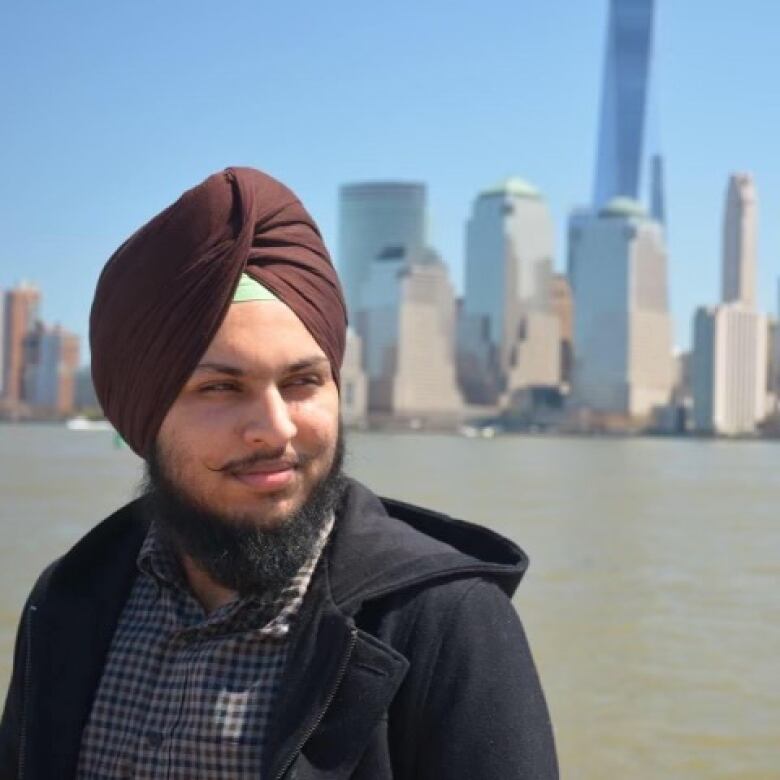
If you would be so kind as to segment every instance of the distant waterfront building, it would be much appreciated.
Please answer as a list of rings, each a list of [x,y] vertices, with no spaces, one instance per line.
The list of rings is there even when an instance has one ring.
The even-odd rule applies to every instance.
[[[755,310],[755,299],[757,224],[757,198],[752,178],[747,174],[734,174],[729,177],[723,221],[722,276],[722,303],[715,307],[697,309],[694,321],[694,349],[692,359],[692,381],[694,426],[699,431],[727,435],[750,434],[767,415],[771,379],[773,346],[770,325],[766,317]]]
[[[598,213],[589,207],[577,206],[569,214],[567,222],[567,241],[566,274],[572,293],[574,293],[574,281],[577,275],[576,270],[576,260],[577,258],[576,247],[581,237],[583,231]]]
[[[534,327],[528,327],[527,318],[532,312],[550,314],[554,243],[554,227],[547,205],[538,189],[519,178],[511,178],[478,194],[467,226],[465,287],[458,325],[458,370],[461,386],[468,402],[494,404],[506,393],[525,384],[545,384],[551,379],[547,372],[536,377],[534,367],[560,362],[560,344],[545,360],[521,367],[516,363],[525,354],[539,356],[545,345],[523,345],[531,333],[538,334],[541,319],[537,317]],[[512,375],[524,384],[511,386]],[[545,344],[553,343],[545,337]]]
[[[561,345],[561,324],[556,311],[551,310],[530,310],[524,313],[519,326],[513,350],[510,356],[510,364],[507,376],[507,393],[511,394],[517,390],[533,387],[558,387],[561,382]],[[502,403],[508,400],[508,396],[502,399]]]
[[[361,288],[368,281],[373,263],[385,257],[402,256],[408,260],[421,255],[427,243],[426,186],[415,182],[378,181],[346,184],[339,189],[339,244],[338,267],[350,317],[364,307],[359,300]]]
[[[402,272],[408,265],[405,251],[386,250],[370,264],[368,278],[361,284],[359,294],[360,306],[352,319],[362,344],[362,364],[368,378],[368,405],[370,410],[387,410],[391,408],[392,390],[392,380],[395,370],[397,355],[400,302],[400,280]]]
[[[6,291],[5,296],[3,338],[3,397],[10,402],[18,402],[22,400],[24,387],[24,344],[26,336],[33,330],[38,317],[38,312],[41,296],[39,290],[33,285],[23,282],[21,284]]]
[[[571,380],[571,374],[573,363],[573,299],[569,278],[563,274],[554,274],[552,279],[551,298],[552,311],[557,315],[560,332],[560,373],[561,381],[568,384]]]
[[[79,341],[77,336],[58,326],[50,327],[38,322],[24,340],[24,367],[23,400],[31,406],[58,414],[68,414],[74,412],[76,396],[76,378],[79,362]]]
[[[648,145],[647,133],[653,52],[654,0],[610,0],[607,36],[603,76],[596,167],[594,182],[593,207],[597,212],[613,198],[621,196],[641,201],[641,176],[645,167],[651,178],[650,189],[651,212],[655,218],[663,217],[663,162],[658,154],[647,160],[646,149]]]
[[[743,303],[748,307],[754,307],[756,298],[757,202],[755,186],[751,175],[743,173],[737,173],[730,176],[727,190],[723,224],[722,301],[726,303],[738,301]]]
[[[650,218],[637,202],[626,198],[615,198],[598,214],[580,224],[578,236],[571,248],[574,271],[572,282],[574,305],[574,352],[573,397],[575,404],[598,412],[621,415],[631,418],[647,418],[656,408],[668,404],[674,381],[672,354],[672,328],[668,305],[667,259],[662,226]]]
[[[362,343],[359,337],[353,329],[349,327],[346,334],[346,347],[340,375],[341,386],[340,391],[342,421],[347,425],[354,426],[362,424],[366,418],[368,403],[368,393],[367,378],[361,364]]]
[[[691,396],[692,351],[686,351],[676,350],[673,356],[673,370],[674,376],[673,399],[676,403],[686,402],[690,402]]]
[[[767,326],[766,317],[740,302],[697,309],[694,321],[694,345],[692,359],[692,383],[694,427],[701,432],[733,435],[754,433],[757,425],[766,415],[767,391]]]
[[[430,258],[425,265],[408,265],[400,279],[400,303],[397,360],[393,383],[392,411],[398,415],[409,416],[455,414],[462,409],[463,401],[458,388],[455,357],[455,294],[445,265],[437,258]]]
[[[364,364],[369,383],[369,409],[373,412],[403,416],[449,414],[460,410],[461,402],[457,387],[454,357],[455,298],[446,267],[431,249],[409,262],[403,257],[390,257],[373,264],[370,277],[362,287],[361,300],[365,307],[358,312],[357,321],[366,338],[363,348]]]

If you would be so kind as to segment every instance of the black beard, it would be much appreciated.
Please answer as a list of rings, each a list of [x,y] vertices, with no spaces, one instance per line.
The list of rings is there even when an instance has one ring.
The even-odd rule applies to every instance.
[[[214,512],[195,502],[172,481],[156,446],[147,460],[142,495],[156,522],[163,542],[176,552],[186,554],[217,583],[244,596],[252,594],[272,598],[278,594],[311,556],[322,528],[338,504],[346,486],[342,469],[344,453],[343,435],[340,429],[334,459],[328,474],[315,485],[303,505],[271,529],[259,529],[249,520]]]

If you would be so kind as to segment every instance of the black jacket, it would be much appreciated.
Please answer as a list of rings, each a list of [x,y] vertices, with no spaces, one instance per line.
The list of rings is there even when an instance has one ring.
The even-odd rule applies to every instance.
[[[400,502],[379,499],[358,483],[351,482],[329,543],[298,618],[268,746],[267,779],[317,780],[411,778],[468,780],[525,778],[539,780],[558,777],[552,731],[544,699],[523,630],[510,601],[528,562],[519,547],[493,532]],[[63,780],[74,776],[80,741],[115,627],[137,571],[135,560],[148,526],[136,501],[102,522],[41,575],[25,607],[18,635],[12,679],[0,729],[0,780]]]

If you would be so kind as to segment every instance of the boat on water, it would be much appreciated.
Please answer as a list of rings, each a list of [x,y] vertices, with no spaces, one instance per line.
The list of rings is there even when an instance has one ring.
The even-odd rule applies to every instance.
[[[65,424],[67,429],[75,431],[113,431],[113,426],[106,420],[92,420],[82,416],[77,416],[67,420]]]

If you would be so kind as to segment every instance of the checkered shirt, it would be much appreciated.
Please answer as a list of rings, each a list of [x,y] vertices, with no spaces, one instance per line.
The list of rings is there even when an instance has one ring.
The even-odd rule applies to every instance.
[[[137,558],[139,571],[115,632],[88,722],[82,735],[78,772],[80,780],[172,780],[261,778],[263,746],[288,649],[287,637],[333,525],[332,516],[321,532],[313,555],[275,601],[251,596],[235,600],[207,615],[189,590],[177,561],[161,542],[156,526],[152,525]]]

